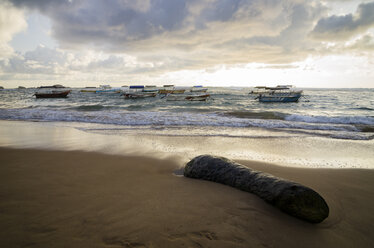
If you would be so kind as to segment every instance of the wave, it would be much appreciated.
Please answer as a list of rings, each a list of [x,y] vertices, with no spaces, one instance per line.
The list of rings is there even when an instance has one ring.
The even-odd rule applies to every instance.
[[[364,107],[361,107],[357,108],[353,108],[351,109],[359,110],[372,111],[374,110],[374,108]]]
[[[339,116],[335,117],[325,116],[313,116],[299,115],[293,114],[285,117],[285,120],[290,121],[298,122],[313,123],[321,123],[342,124],[357,124],[370,125],[374,125],[374,117],[368,116]]]
[[[80,122],[87,123],[110,124],[128,126],[164,126],[168,127],[175,126],[229,127],[234,127],[243,128],[254,127],[292,132],[292,130],[309,130],[316,133],[319,132],[333,131],[335,134],[326,134],[330,137],[337,138],[359,139],[372,139],[370,126],[365,125],[367,134],[363,134],[362,127],[364,126],[336,123],[323,123],[305,122],[295,121],[267,118],[269,119],[261,119],[255,118],[256,114],[250,118],[243,118],[218,114],[216,113],[199,113],[177,112],[156,112],[134,111],[129,111],[114,109],[108,109],[93,111],[59,110],[43,109],[0,109],[0,119],[7,120],[53,121]],[[268,115],[279,115],[274,113]],[[258,115],[264,116],[263,113]]]
[[[112,107],[104,106],[99,104],[97,105],[83,105],[75,107],[69,108],[68,109],[80,111],[99,111],[107,108],[107,109]]]
[[[232,116],[240,118],[257,119],[267,119],[284,120],[286,116],[287,115],[282,113],[276,112],[258,112],[240,111],[234,111],[230,112],[227,112],[223,114],[227,116]]]

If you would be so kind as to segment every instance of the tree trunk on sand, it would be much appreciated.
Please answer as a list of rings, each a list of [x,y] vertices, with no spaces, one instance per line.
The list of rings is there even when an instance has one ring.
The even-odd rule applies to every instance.
[[[253,170],[228,159],[221,157],[216,157],[208,155],[202,155],[196,157],[186,164],[184,171],[184,176],[192,178],[203,179],[228,185],[255,194],[269,203],[277,207],[283,211],[293,216],[312,223],[319,223],[329,216],[329,207],[323,198],[315,191],[303,185],[280,178],[275,177],[269,174]]]

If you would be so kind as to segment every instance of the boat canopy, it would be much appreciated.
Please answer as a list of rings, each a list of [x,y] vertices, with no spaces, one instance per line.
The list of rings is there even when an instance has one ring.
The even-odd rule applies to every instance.
[[[40,89],[45,88],[67,88],[61,85],[56,84],[58,85],[46,86],[41,86],[39,87]]]
[[[287,87],[280,87],[276,86],[278,87],[265,87],[265,89],[270,90],[288,90],[291,88]]]
[[[295,86],[291,85],[278,85],[275,87],[286,88],[292,88]]]
[[[133,85],[128,87],[131,89],[142,89],[145,87],[142,85]]]

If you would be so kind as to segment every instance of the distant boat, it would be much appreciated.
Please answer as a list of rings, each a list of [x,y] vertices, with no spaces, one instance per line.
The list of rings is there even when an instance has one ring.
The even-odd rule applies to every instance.
[[[260,103],[261,102],[283,102],[281,103],[290,102],[297,102],[300,98],[302,95],[303,90],[294,90],[290,89],[294,86],[288,85],[279,85],[275,87],[266,87],[263,89],[261,89],[265,91],[262,93],[256,93],[259,95],[255,98],[258,99]]]
[[[27,88],[23,86],[19,86],[18,89],[25,89]]]
[[[185,94],[187,95],[182,94],[178,95],[180,94],[174,95],[176,94],[170,94],[166,96],[166,100],[169,101],[205,101],[210,98],[210,94]]]
[[[71,91],[71,90],[61,85],[54,85],[52,86],[43,86],[39,87],[37,91],[34,95],[37,97],[35,98],[66,98]]]

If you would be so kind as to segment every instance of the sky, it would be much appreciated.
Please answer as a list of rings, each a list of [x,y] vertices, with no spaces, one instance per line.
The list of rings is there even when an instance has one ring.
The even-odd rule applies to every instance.
[[[9,88],[59,84],[72,87],[98,86],[105,83],[114,86],[141,84],[173,84],[183,86],[199,85],[249,87],[259,85],[293,84],[298,87],[355,88],[374,88],[374,0],[182,0],[0,0],[0,85]]]

